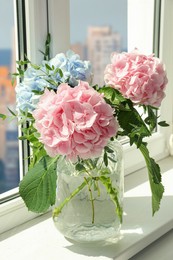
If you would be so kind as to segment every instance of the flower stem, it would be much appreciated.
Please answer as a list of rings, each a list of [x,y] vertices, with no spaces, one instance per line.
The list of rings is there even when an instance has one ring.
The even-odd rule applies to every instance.
[[[85,178],[84,182],[79,186],[71,193],[69,197],[68,197],[57,207],[53,210],[53,218],[57,217],[61,212],[64,206],[76,195],[86,186],[91,179],[92,178]]]
[[[87,180],[85,176],[84,178],[88,186],[88,190],[90,195],[91,204],[92,208],[92,224],[94,224],[95,214],[94,204],[94,200],[92,192],[91,187],[89,184],[88,180]]]
[[[100,179],[100,180],[105,187],[107,191],[110,196],[111,199],[116,206],[116,212],[119,218],[121,223],[122,223],[123,210],[119,201],[118,194],[118,190],[114,187],[113,187],[110,177],[101,176]]]

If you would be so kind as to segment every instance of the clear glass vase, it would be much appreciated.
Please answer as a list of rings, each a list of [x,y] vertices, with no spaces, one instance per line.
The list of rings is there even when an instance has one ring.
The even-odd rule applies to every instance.
[[[57,166],[58,179],[57,192],[57,199],[53,214],[53,218],[56,228],[66,237],[79,242],[87,242],[107,240],[118,237],[121,225],[123,212],[122,208],[124,183],[123,154],[121,144],[116,140],[110,142],[99,158],[80,161],[76,163],[67,160],[63,157],[60,157]]]

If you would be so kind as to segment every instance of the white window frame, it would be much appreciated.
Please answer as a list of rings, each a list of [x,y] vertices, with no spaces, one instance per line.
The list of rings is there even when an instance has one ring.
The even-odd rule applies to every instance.
[[[47,34],[47,0],[25,0],[25,13],[26,17],[27,47],[27,57],[35,63],[41,62],[43,55],[38,50],[44,50],[44,42],[46,38]],[[0,205],[0,221],[4,224],[0,226],[0,233],[1,233],[27,221],[39,215],[35,214],[28,211],[24,203],[20,197],[18,197]],[[8,196],[10,193],[18,191],[18,187],[6,193]],[[21,144],[19,142],[19,149],[20,157],[22,157]],[[17,25],[16,12],[15,12],[15,29],[17,29]],[[22,159],[20,162],[20,167],[21,173],[23,170]],[[17,10],[16,1],[14,0],[14,9]],[[16,37],[17,40],[18,31],[15,31]],[[24,150],[28,148],[24,146]],[[15,45],[18,46],[18,43]]]
[[[172,51],[173,53],[173,32],[171,28],[171,16],[173,12],[173,0],[162,0],[161,25],[160,52],[160,57],[166,65],[167,73],[169,80],[169,84],[166,90],[166,97],[161,108],[161,116],[160,120],[166,120],[170,125],[170,127],[162,128],[148,140],[151,153],[151,155],[157,159],[161,159],[169,155],[169,139],[173,131],[173,105],[171,99],[173,95],[173,88],[169,87],[173,85],[173,76],[171,70],[173,67]],[[47,34],[47,23],[45,17],[47,17],[47,0],[25,0],[26,8],[26,15],[27,37],[28,57],[34,62],[40,62],[42,57],[38,50],[43,49],[43,44]],[[49,31],[52,37],[51,48],[52,56],[61,51],[64,52],[69,48],[70,44],[69,0],[48,0]],[[4,203],[4,205],[0,205],[0,222],[4,224],[0,226],[0,233],[12,228],[13,227],[23,223],[39,215],[28,212],[28,211],[20,197],[8,202]],[[125,172],[129,173],[138,169],[139,168],[144,166],[144,161],[142,157],[135,147],[130,147],[128,144],[124,145]],[[137,5],[142,1],[151,1],[149,0],[136,1],[135,8],[139,14],[140,10]],[[146,11],[143,6],[142,13]],[[132,23],[132,33],[134,27]],[[128,0],[132,2],[136,0]]]

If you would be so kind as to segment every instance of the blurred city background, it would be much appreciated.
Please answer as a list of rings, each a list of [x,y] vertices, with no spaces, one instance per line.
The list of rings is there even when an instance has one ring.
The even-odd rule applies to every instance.
[[[90,60],[92,64],[93,68],[94,75],[93,84],[104,85],[104,70],[106,65],[110,63],[110,56],[112,52],[116,52],[127,51],[127,0],[109,0],[105,1],[95,0],[91,1],[85,0],[80,1],[76,0],[70,0],[70,31],[71,49],[80,55],[81,59]]]
[[[15,107],[15,95],[14,86],[11,85],[11,80],[10,73],[15,71],[15,66],[16,54],[14,40],[14,16],[13,11],[14,9],[12,0],[4,1],[0,0],[0,37],[0,98],[0,113],[9,114],[7,107],[13,110]],[[10,122],[9,120],[4,121],[0,120],[0,193],[2,193],[18,186],[19,178],[19,155],[18,142],[17,138],[18,136],[18,131],[17,122],[14,120]]]
[[[92,64],[94,75],[93,84],[103,85],[104,70],[107,64],[110,63],[110,56],[112,52],[116,52],[127,51],[127,0],[109,0],[105,1],[95,0],[90,1],[88,0],[70,0],[70,29],[71,49],[80,55],[81,59],[90,60]],[[15,107],[15,95],[14,86],[11,85],[10,73],[15,71],[16,54],[14,40],[14,13],[13,0],[3,1],[5,0],[0,0],[0,33],[1,37],[0,44],[0,113],[8,114],[7,106],[8,107],[13,110]],[[18,186],[19,180],[19,164],[18,131],[17,122],[14,121],[10,122],[0,120],[0,194]]]

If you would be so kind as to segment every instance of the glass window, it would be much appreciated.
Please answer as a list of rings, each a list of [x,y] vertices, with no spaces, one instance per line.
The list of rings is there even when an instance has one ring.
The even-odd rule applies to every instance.
[[[92,64],[94,76],[93,80],[93,84],[104,85],[103,77],[103,73],[106,66],[110,61],[110,56],[112,52],[118,52],[127,51],[127,0],[110,0],[104,1],[94,0],[90,1],[86,0],[81,1],[75,0],[70,0],[70,46],[72,50],[80,55],[81,59],[90,60]]]
[[[15,34],[14,11],[14,4],[13,0],[3,1],[5,0],[0,0],[0,33],[1,37],[0,46],[0,112],[6,114],[10,115],[9,110],[8,112],[7,107],[14,111],[15,107],[15,93],[14,86],[12,86],[11,81],[10,73],[15,72],[16,51],[15,40]],[[20,179],[19,174],[19,157],[18,134],[18,128],[16,119],[10,122],[9,120],[2,124],[1,122],[0,129],[0,193],[5,192],[17,187]]]

